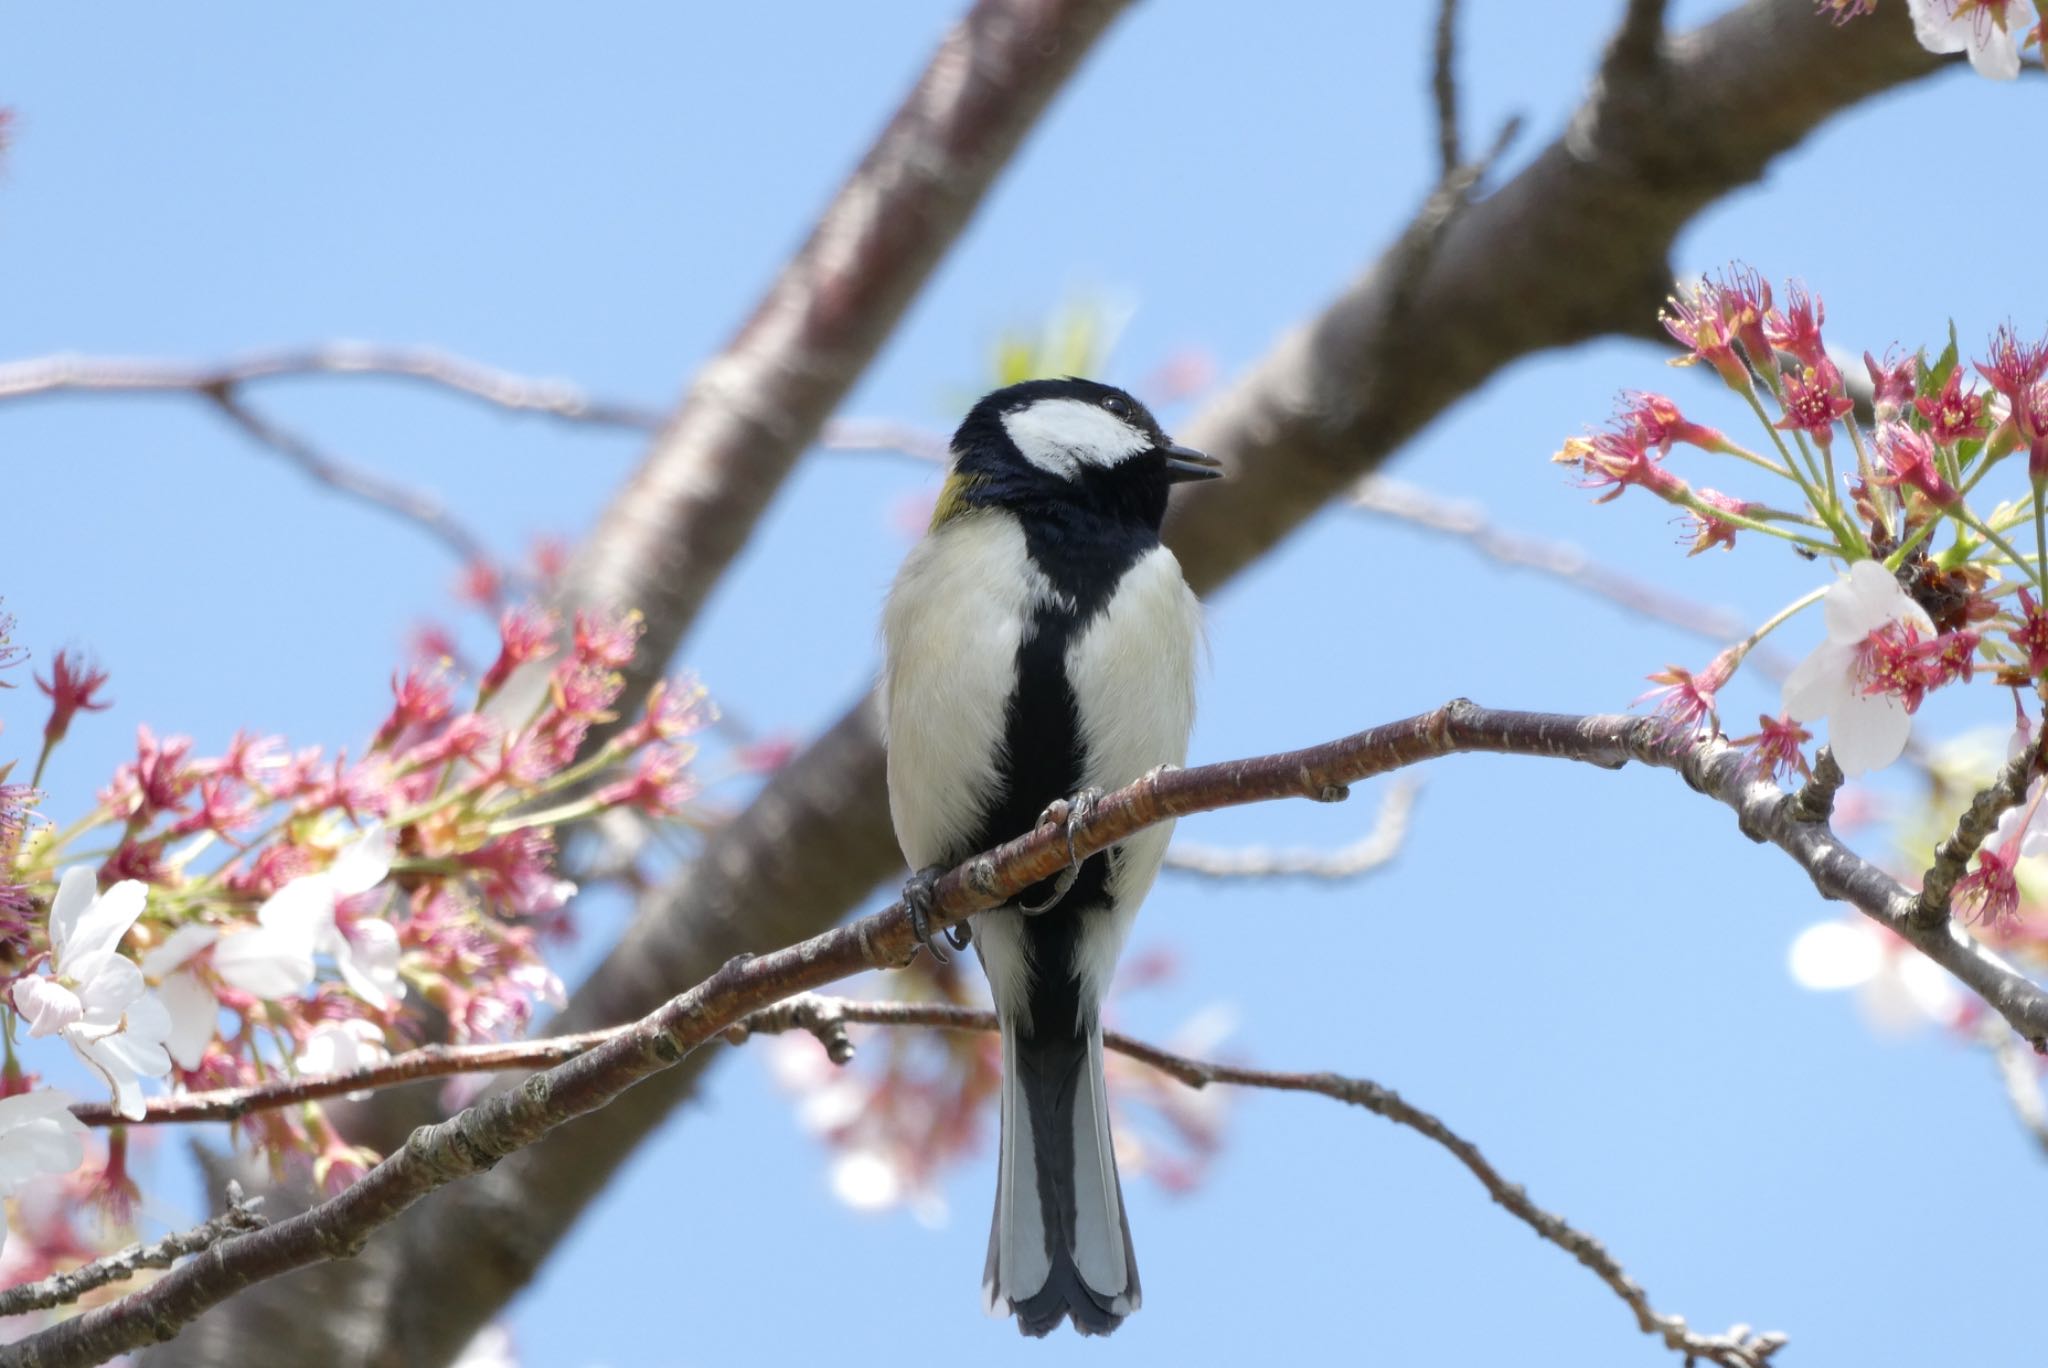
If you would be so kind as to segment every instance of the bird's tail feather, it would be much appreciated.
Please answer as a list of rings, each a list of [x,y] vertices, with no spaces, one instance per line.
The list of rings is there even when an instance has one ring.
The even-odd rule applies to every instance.
[[[1043,1337],[1069,1316],[1082,1334],[1109,1334],[1140,1304],[1140,1286],[1111,1145],[1100,1026],[1091,1014],[1082,1031],[1069,1035],[1055,1029],[1035,1036],[1004,1022],[1000,1152],[995,1215],[984,1281],[984,1297],[991,1314],[1015,1313],[1023,1333]]]

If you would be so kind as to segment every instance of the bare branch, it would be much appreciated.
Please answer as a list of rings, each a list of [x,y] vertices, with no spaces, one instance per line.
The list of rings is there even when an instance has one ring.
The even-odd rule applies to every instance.
[[[1373,872],[1392,861],[1405,843],[1409,822],[1420,784],[1401,780],[1389,787],[1383,798],[1372,829],[1357,840],[1335,849],[1212,846],[1176,839],[1166,852],[1165,867],[1181,872],[1215,878],[1306,878],[1341,881]]]
[[[505,409],[543,414],[567,421],[651,432],[659,428],[664,416],[658,410],[596,397],[566,380],[524,376],[434,348],[338,341],[309,347],[258,352],[212,365],[153,359],[57,355],[0,364],[0,400],[73,392],[102,394],[179,393],[201,396],[251,387],[269,380],[326,376],[360,376],[404,379],[454,391]]]
[[[1464,162],[1461,144],[1456,67],[1456,22],[1457,0],[1439,0],[1435,27],[1432,72],[1432,92],[1435,108],[1440,170],[1440,176],[1447,179],[1453,176]]]
[[[1436,1117],[1376,1082],[1329,1073],[1280,1072],[1194,1059],[1113,1031],[1103,1033],[1106,1047],[1141,1061],[1196,1090],[1215,1084],[1318,1095],[1356,1106],[1420,1134],[1449,1151],[1480,1182],[1491,1198],[1548,1242],[1570,1254],[1602,1280],[1633,1311],[1640,1329],[1684,1356],[1734,1368],[1761,1368],[1787,1341],[1778,1333],[1758,1334],[1743,1326],[1715,1336],[1691,1330],[1683,1318],[1657,1312],[1642,1288],[1598,1240],[1533,1202],[1522,1186],[1505,1179],[1477,1147]],[[810,998],[811,1009],[828,1011],[836,1020],[888,1026],[927,1026],[953,1030],[990,1031],[998,1027],[994,1013],[934,1002],[885,1002]],[[756,1032],[790,1028],[759,1024],[760,1013],[747,1023]]]
[[[280,456],[308,478],[358,502],[414,524],[445,546],[464,564],[488,563],[493,559],[482,541],[432,496],[387,479],[336,458],[294,432],[255,412],[230,388],[218,388],[206,395],[220,412],[262,446]]]
[[[228,1209],[201,1225],[148,1244],[136,1244],[78,1268],[33,1282],[0,1289],[0,1319],[74,1303],[89,1293],[110,1283],[126,1280],[141,1270],[169,1268],[180,1258],[209,1249],[231,1236],[260,1229],[266,1224],[259,1211],[263,1197],[245,1198],[238,1184],[230,1183],[227,1190]]]
[[[1748,635],[1749,625],[1732,613],[1659,588],[1631,574],[1596,562],[1581,549],[1562,541],[1531,536],[1497,527],[1477,504],[1449,500],[1424,489],[1380,474],[1357,483],[1347,498],[1352,508],[1466,542],[1474,552],[1505,565],[1533,570],[1609,602],[1633,614],[1724,645]],[[1745,658],[1745,666],[1774,679],[1783,679],[1790,665],[1766,645],[1758,645]]]
[[[1512,754],[1618,768],[1632,760],[1677,772],[1690,786],[1732,808],[1745,835],[1778,846],[1802,868],[1824,896],[1848,901],[1913,944],[1975,991],[2038,1049],[2048,1037],[2048,994],[1950,923],[1926,928],[1912,915],[1917,900],[1884,870],[1854,854],[1824,823],[1794,820],[1795,801],[1767,779],[1750,776],[1742,753],[1718,738],[1680,736],[1651,718],[1494,711],[1458,699],[1436,710],[1307,749],[1150,775],[1109,795],[1071,828],[1051,823],[966,862],[936,881],[930,922],[936,932],[1010,899],[1065,866],[1075,853],[1084,859],[1166,819],[1289,796],[1336,802],[1364,779],[1452,753]],[[480,1101],[446,1122],[424,1127],[344,1193],[265,1229],[224,1242],[205,1260],[184,1265],[151,1287],[0,1349],[0,1365],[86,1365],[163,1337],[244,1286],[323,1260],[352,1255],[376,1232],[434,1189],[486,1171],[570,1120],[605,1107],[635,1085],[665,1071],[754,1011],[860,971],[906,964],[916,948],[906,908],[898,904],[767,955],[736,957],[709,978],[581,1054]]]

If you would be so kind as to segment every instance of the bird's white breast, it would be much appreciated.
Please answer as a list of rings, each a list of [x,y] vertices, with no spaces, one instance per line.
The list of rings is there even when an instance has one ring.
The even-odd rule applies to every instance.
[[[886,660],[883,690],[891,814],[900,845],[913,870],[960,855],[958,844],[974,835],[1000,773],[1008,704],[1015,683],[1017,651],[1030,628],[1036,605],[1053,591],[1029,559],[1024,533],[1012,515],[990,510],[962,514],[939,526],[909,553],[895,581],[883,616]]]
[[[1068,648],[1066,667],[1075,698],[1087,755],[1083,784],[1113,791],[1162,764],[1184,764],[1193,717],[1196,654],[1201,636],[1200,608],[1173,554],[1161,545],[1140,558],[1124,575],[1108,603]],[[1123,842],[1111,886],[1114,914],[1089,925],[1076,949],[1077,968],[1096,1002],[1105,992],[1135,912],[1159,871],[1171,834],[1171,822],[1151,827]]]

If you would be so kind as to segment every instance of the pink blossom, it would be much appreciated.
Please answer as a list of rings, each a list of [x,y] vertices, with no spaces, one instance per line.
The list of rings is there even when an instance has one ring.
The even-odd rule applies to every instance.
[[[1772,309],[1765,317],[1764,330],[1771,346],[1794,357],[1803,367],[1816,369],[1828,363],[1821,333],[1825,317],[1824,304],[1796,280],[1787,287],[1788,302],[1784,310]]]
[[[1894,362],[1888,353],[1885,361],[1881,363],[1867,350],[1862,356],[1872,383],[1874,415],[1880,423],[1895,419],[1914,398],[1918,364],[1917,358],[1910,355]]]
[[[1744,762],[1745,771],[1754,777],[1768,777],[1787,784],[1795,774],[1801,778],[1810,777],[1811,770],[1802,748],[1813,739],[1811,733],[1788,716],[1759,715],[1760,731],[1752,735],[1731,739],[1730,744],[1750,751]]]
[[[1914,406],[1928,426],[1928,434],[1934,442],[1945,446],[1984,434],[1983,399],[1979,394],[1963,391],[1964,373],[1959,365],[1951,371],[1939,394],[1914,399]]]
[[[45,745],[55,745],[66,736],[72,720],[79,711],[101,711],[111,706],[111,701],[100,699],[97,692],[108,682],[109,675],[89,662],[74,663],[66,651],[59,649],[52,661],[51,679],[45,682],[40,675],[33,676],[38,688],[52,699],[52,709],[44,731]]]
[[[1835,423],[1854,408],[1844,389],[1839,372],[1832,362],[1822,356],[1817,363],[1786,373],[1782,398],[1784,414],[1773,426],[1781,430],[1805,431],[1824,447],[1829,445]]]
[[[1902,423],[1893,422],[1880,425],[1873,440],[1886,469],[1874,476],[1878,483],[1915,489],[1937,507],[1950,508],[1958,502],[1958,494],[1941,470],[1928,436]]]

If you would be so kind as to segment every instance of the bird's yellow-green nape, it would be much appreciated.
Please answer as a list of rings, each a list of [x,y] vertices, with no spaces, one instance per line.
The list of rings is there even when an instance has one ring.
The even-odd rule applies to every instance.
[[[956,471],[949,474],[938,496],[928,530],[934,531],[957,516],[967,511],[973,506],[969,496],[973,489],[984,482],[985,477]]]

